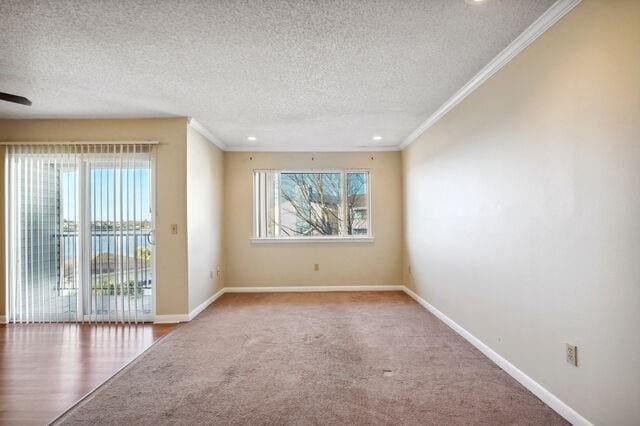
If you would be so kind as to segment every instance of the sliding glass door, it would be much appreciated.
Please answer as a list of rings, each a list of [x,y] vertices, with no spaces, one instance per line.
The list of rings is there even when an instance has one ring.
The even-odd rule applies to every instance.
[[[30,146],[8,146],[6,178],[6,207],[7,287],[9,320],[15,322],[83,321],[104,322],[135,322],[152,320],[154,312],[154,249],[154,167],[152,146],[148,145],[70,145]]]

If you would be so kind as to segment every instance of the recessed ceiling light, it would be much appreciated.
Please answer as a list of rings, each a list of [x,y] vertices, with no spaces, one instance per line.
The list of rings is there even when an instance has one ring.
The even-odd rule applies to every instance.
[[[372,139],[375,141],[379,141],[382,140],[382,137],[378,135],[375,136],[374,135]]]
[[[472,5],[480,4],[482,3],[486,3],[490,1],[491,0],[465,0],[466,3]]]
[[[247,140],[251,141],[255,141],[258,139],[254,136],[249,136],[248,135]]]

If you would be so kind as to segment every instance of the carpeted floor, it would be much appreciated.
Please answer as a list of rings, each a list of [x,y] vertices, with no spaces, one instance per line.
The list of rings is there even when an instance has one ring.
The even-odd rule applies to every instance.
[[[558,415],[459,336],[402,292],[352,292],[346,293],[296,293],[226,294],[193,321],[179,327],[60,419],[65,424],[448,424],[567,424]]]

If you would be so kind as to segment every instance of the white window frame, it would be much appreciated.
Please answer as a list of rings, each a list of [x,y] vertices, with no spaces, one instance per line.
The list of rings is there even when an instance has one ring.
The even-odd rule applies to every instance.
[[[251,171],[252,197],[252,235],[250,238],[251,242],[256,244],[285,243],[372,243],[374,239],[373,227],[374,221],[374,217],[372,209],[372,174],[370,169],[359,169],[354,169],[255,169]],[[368,235],[346,235],[324,236],[294,236],[260,237],[256,236],[257,223],[256,222],[256,195],[255,172],[276,172],[280,175],[290,173],[337,173],[342,175],[341,179],[342,193],[341,201],[343,205],[342,211],[346,214],[346,189],[347,181],[346,177],[348,173],[367,173],[367,189]]]

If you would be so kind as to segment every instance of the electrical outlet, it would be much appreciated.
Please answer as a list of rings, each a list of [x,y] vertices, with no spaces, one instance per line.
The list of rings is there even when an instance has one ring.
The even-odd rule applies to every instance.
[[[411,274],[411,267],[409,264],[408,269],[408,273]]]
[[[171,224],[171,234],[178,234],[178,225],[176,224]]]
[[[319,264],[314,264],[314,271],[319,271]]]
[[[218,276],[220,275],[221,269],[219,265],[217,266],[216,275]]]
[[[568,343],[566,343],[566,360],[568,363],[577,367],[578,366],[577,351],[577,346],[572,345]]]

